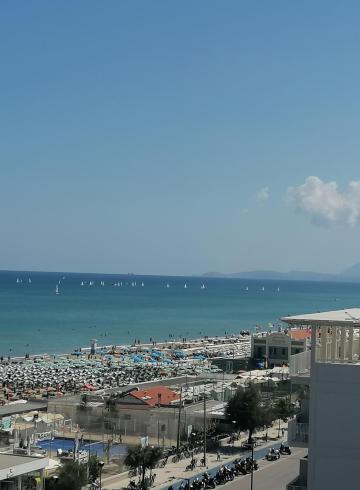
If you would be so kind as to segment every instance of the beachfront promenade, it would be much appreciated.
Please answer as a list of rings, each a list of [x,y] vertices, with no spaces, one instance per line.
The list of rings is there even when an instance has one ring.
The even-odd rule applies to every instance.
[[[156,468],[152,471],[157,475],[152,488],[157,489],[167,488],[172,485],[177,481],[194,477],[219,466],[231,463],[236,457],[241,457],[246,453],[241,450],[241,445],[247,441],[247,433],[241,433],[239,439],[233,443],[229,444],[227,439],[221,445],[220,450],[221,456],[218,462],[216,451],[207,453],[207,469],[200,465],[200,460],[203,456],[201,453],[196,456],[198,463],[196,467],[193,471],[186,471],[185,468],[190,462],[191,458],[184,459],[174,464],[171,457],[164,468]],[[136,477],[129,478],[127,471],[123,473],[103,478],[102,487],[103,490],[117,490],[127,487],[131,479],[137,481]],[[286,439],[286,434],[282,437],[278,438],[278,424],[277,422],[267,431],[268,437],[268,442],[262,444],[255,449],[255,459],[260,455],[259,460],[264,458],[264,453],[275,444],[279,444]],[[255,437],[265,437],[266,430],[256,432]],[[285,430],[288,424],[282,423],[281,428]]]

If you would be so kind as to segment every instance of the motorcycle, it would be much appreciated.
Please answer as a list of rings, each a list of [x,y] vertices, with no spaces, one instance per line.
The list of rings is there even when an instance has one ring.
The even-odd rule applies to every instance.
[[[279,459],[280,457],[280,451],[276,449],[272,448],[271,448],[269,452],[266,456],[266,459],[269,461],[275,461]]]
[[[280,453],[283,455],[291,455],[291,450],[289,446],[287,445],[285,445],[281,444],[280,449]]]

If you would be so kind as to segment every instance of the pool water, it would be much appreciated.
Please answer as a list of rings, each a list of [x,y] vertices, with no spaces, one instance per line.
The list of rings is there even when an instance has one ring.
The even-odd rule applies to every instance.
[[[66,451],[74,450],[74,441],[71,439],[59,438],[55,438],[52,440],[37,441],[37,445],[48,452],[55,453],[59,449]],[[95,442],[84,440],[83,443],[79,444],[79,449],[88,451],[90,454],[94,454],[98,456],[102,456],[106,455],[107,445],[106,443],[99,442]],[[118,456],[126,454],[126,446],[121,444],[113,444],[110,448],[110,457]]]

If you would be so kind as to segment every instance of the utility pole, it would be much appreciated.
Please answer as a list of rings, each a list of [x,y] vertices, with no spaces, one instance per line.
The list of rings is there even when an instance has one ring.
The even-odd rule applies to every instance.
[[[251,480],[250,489],[253,490],[253,482],[254,464],[254,443],[252,440],[251,445],[251,456],[252,460],[251,471]]]
[[[204,467],[206,467],[206,404],[205,387],[205,383],[204,386],[204,413],[203,422],[204,440],[204,456],[203,454]]]
[[[179,451],[180,447],[180,429],[181,417],[182,399],[182,386],[181,384],[180,391],[180,398],[179,405],[178,418],[177,437],[177,451]]]

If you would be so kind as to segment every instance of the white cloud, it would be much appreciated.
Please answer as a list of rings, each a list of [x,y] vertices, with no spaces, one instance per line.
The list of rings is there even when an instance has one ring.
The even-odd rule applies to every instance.
[[[324,182],[319,178],[315,176],[309,176],[305,181],[305,183],[296,187],[290,187],[288,190],[288,196],[296,209],[306,214],[310,215],[315,223],[321,223],[325,224],[338,223],[344,224],[350,226],[354,226],[360,222],[360,181],[351,181],[344,192],[339,191],[336,182]]]
[[[256,197],[257,201],[264,201],[270,198],[270,192],[269,187],[263,187],[257,192]]]

